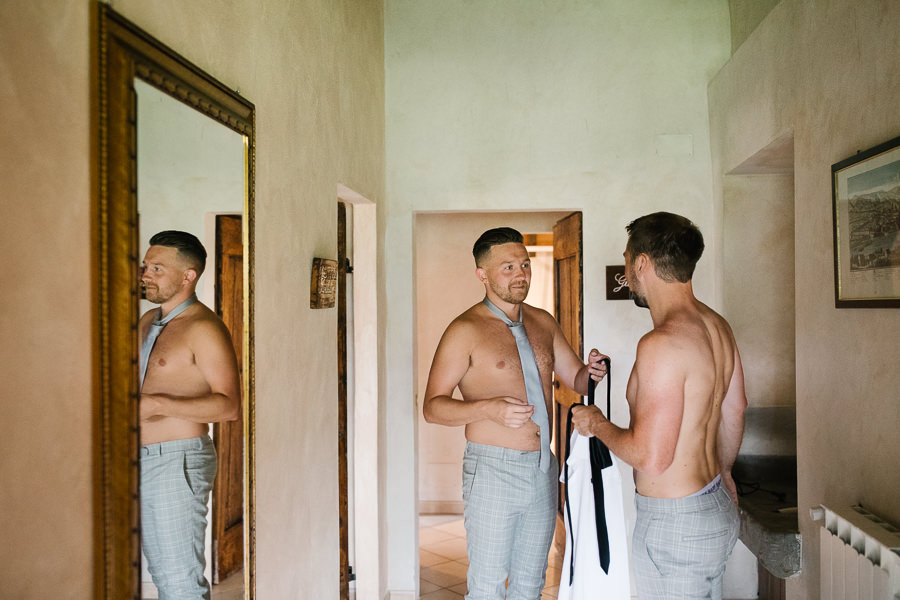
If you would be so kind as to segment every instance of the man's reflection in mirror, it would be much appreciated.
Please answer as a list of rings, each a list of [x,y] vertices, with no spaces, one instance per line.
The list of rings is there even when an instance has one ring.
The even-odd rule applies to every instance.
[[[204,549],[209,496],[217,470],[216,452],[208,433],[208,423],[238,420],[241,414],[241,390],[236,356],[228,330],[217,314],[197,300],[195,290],[206,261],[206,251],[194,235],[178,231],[163,231],[153,236],[143,262],[141,284],[146,300],[159,305],[142,316],[139,325],[141,344],[140,361],[140,450],[142,544],[149,570],[161,600],[210,598],[210,586],[204,575],[205,559]]]

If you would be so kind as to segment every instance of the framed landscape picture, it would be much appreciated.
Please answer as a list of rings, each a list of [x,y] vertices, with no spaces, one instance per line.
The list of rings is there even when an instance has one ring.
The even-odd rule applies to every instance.
[[[890,141],[832,165],[834,237],[835,303],[836,308],[875,308],[900,307],[900,136]]]

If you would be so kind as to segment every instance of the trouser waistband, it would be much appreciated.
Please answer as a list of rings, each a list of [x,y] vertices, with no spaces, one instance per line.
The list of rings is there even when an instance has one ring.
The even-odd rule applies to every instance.
[[[497,446],[488,445],[467,441],[466,453],[472,455],[494,458],[516,463],[536,466],[540,466],[540,450],[528,451],[523,451]]]
[[[655,498],[643,496],[637,493],[635,495],[635,504],[639,509],[659,513],[678,513],[722,509],[733,505],[733,501],[723,486],[711,493],[697,496],[691,496],[680,498]]]
[[[207,446],[211,445],[212,441],[208,434],[192,438],[167,441],[141,446],[140,453],[141,457],[159,456],[163,454],[174,452],[190,450],[200,450]]]

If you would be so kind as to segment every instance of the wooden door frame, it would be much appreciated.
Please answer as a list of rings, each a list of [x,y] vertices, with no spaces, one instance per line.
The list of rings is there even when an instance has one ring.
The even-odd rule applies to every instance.
[[[579,279],[575,297],[576,311],[577,347],[573,349],[583,361],[584,345],[584,293],[583,260],[583,212],[575,211],[563,219],[560,219],[554,227],[553,241],[554,245],[554,282],[555,316],[559,322],[561,313],[560,300],[559,265],[558,260],[573,255],[577,256]],[[556,429],[556,455],[561,470],[565,459],[563,451],[566,445],[564,426],[568,411],[563,411],[556,398],[556,393],[560,385],[558,381],[554,380],[553,425]],[[561,222],[573,218],[577,221],[578,237],[575,248],[563,247],[560,243],[561,236],[556,232]],[[566,537],[562,515],[564,504],[564,484],[559,483],[558,511],[554,544],[560,552],[564,547]]]
[[[91,131],[92,196],[91,217],[93,310],[92,314],[93,388],[94,588],[94,598],[106,600],[140,599],[140,545],[138,453],[139,435],[138,404],[139,305],[136,122],[134,79],[138,78],[244,136],[246,162],[245,166],[244,291],[244,371],[242,375],[245,437],[245,497],[247,501],[245,593],[252,599],[255,595],[255,532],[254,303],[253,273],[254,237],[255,108],[252,104],[98,0],[91,3]]]
[[[213,423],[213,438],[218,458],[218,469],[215,484],[213,488],[210,520],[212,547],[211,556],[213,585],[220,583],[223,577],[220,572],[221,557],[229,551],[223,549],[223,537],[233,546],[235,542],[239,543],[240,565],[225,574],[225,578],[244,568],[244,530],[245,502],[243,486],[243,461],[245,437],[243,433],[243,421]],[[226,301],[234,301],[234,296],[224,298],[222,280],[227,262],[223,241],[223,227],[229,221],[237,221],[236,226],[240,228],[241,292],[240,296],[243,301],[243,233],[244,221],[243,214],[224,214],[214,214],[215,246],[215,311],[221,319],[225,313],[223,306]],[[228,526],[227,517],[223,504],[227,506],[226,491],[224,487],[227,470],[223,467],[223,458],[235,451],[235,445],[240,446],[241,466],[240,480],[241,488],[241,521]],[[230,332],[233,339],[237,337],[241,342],[236,351],[242,355],[243,341],[243,307],[241,302],[240,322],[233,323]],[[232,444],[228,441],[238,433],[240,427],[240,439],[239,444]],[[243,371],[243,356],[239,357],[239,366]],[[240,535],[240,541],[228,537]],[[236,337],[235,330],[238,326],[241,330]],[[236,482],[232,478],[231,485]]]
[[[339,505],[339,599],[350,600],[349,583],[353,577],[349,561],[349,513],[348,448],[348,382],[347,371],[348,363],[347,340],[347,302],[346,283],[348,271],[347,244],[347,226],[346,205],[339,201],[338,206],[337,233],[337,259],[338,263],[337,296],[336,300],[337,308],[338,387],[338,471]]]

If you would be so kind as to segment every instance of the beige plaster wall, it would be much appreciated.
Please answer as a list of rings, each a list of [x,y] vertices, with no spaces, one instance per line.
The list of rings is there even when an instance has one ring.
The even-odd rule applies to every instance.
[[[715,307],[721,304],[716,278],[722,215],[714,209],[710,168],[707,95],[708,81],[730,57],[729,17],[727,3],[578,1],[562,4],[500,0],[489,2],[388,0],[385,5],[387,204],[384,221],[384,243],[390,254],[384,263],[387,328],[383,354],[390,369],[384,381],[388,443],[387,487],[391,490],[388,575],[392,589],[416,589],[416,433],[418,418],[415,327],[416,267],[413,258],[416,214],[438,211],[484,211],[583,210],[585,227],[584,246],[585,344],[601,348],[613,356],[614,415],[625,415],[624,388],[638,338],[651,327],[649,315],[627,302],[605,301],[605,266],[622,264],[626,224],[633,218],[662,208],[691,216],[706,233],[710,255],[698,265],[695,290]]]
[[[336,597],[338,584],[338,535],[336,458],[336,311],[308,309],[309,271],[313,256],[336,256],[336,183],[341,182],[377,203],[384,199],[383,5],[378,1],[287,0],[222,4],[211,0],[193,2],[122,0],[114,3],[117,10],[257,105],[256,231],[257,541],[258,597],[292,597],[299,588],[316,598]],[[0,589],[14,597],[85,598],[91,596],[92,562],[91,464],[90,175],[89,4],[47,1],[0,4],[0,94],[4,108],[0,162],[4,182],[3,211],[9,233],[1,241],[10,281],[2,293],[2,426],[2,480],[0,507],[4,520],[0,558]]]
[[[791,175],[731,175],[723,180],[723,314],[728,320],[738,341],[744,369],[746,391],[751,407],[793,406],[795,402],[795,368],[794,219],[793,180]]]
[[[0,239],[0,249],[7,278],[0,295],[0,480],[0,540],[0,591],[10,598],[89,598],[92,594],[92,532],[91,411],[92,407],[91,342],[90,195],[88,62],[89,49],[87,4],[48,2],[0,3],[0,151],[0,204],[5,233]]]
[[[896,468],[900,454],[895,438],[900,418],[900,371],[896,367],[900,353],[900,311],[885,309],[834,309],[830,165],[900,134],[900,118],[895,107],[900,91],[900,37],[900,4],[876,0],[857,2],[783,0],[753,33],[711,83],[709,94],[714,176],[717,199],[722,197],[723,174],[786,132],[794,132],[796,351],[796,384],[799,518],[803,544],[804,573],[788,583],[789,598],[819,598],[818,525],[810,520],[808,509],[821,503],[841,509],[859,502],[894,523],[900,522],[900,472]]]
[[[728,0],[731,23],[731,36],[732,52],[737,50],[767,15],[781,0]]]

